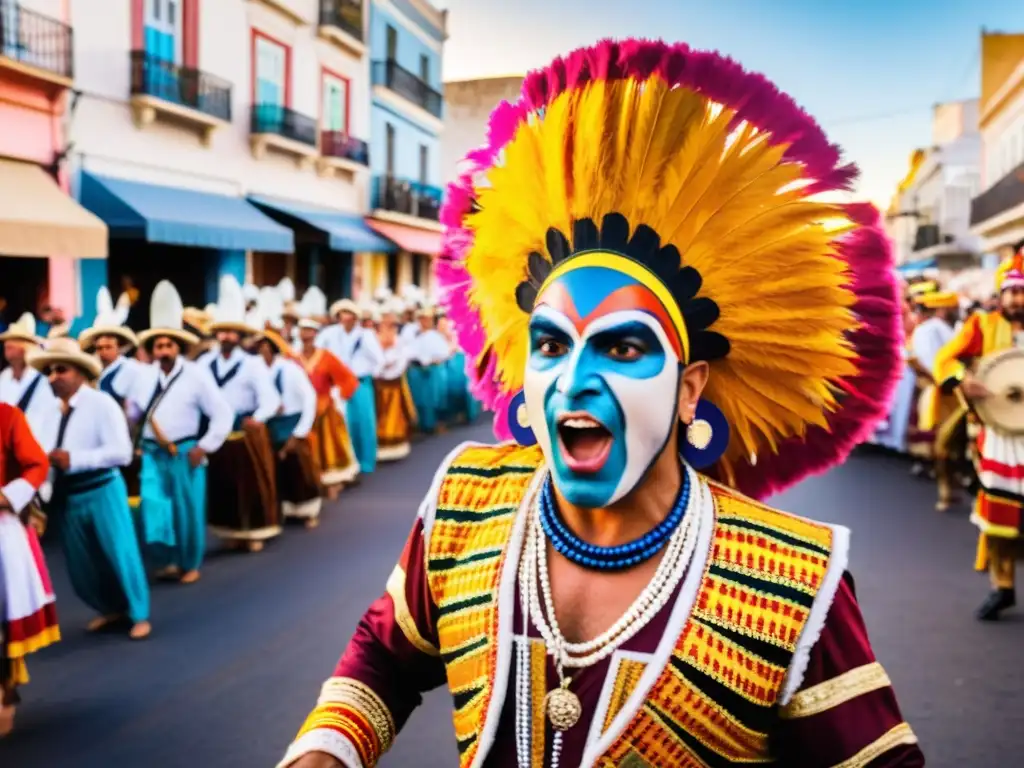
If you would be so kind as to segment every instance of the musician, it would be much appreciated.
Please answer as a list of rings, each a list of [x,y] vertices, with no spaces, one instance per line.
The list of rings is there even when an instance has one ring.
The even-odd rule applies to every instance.
[[[1024,521],[1024,436],[1009,435],[990,419],[982,427],[978,440],[978,471],[980,488],[971,518],[980,531],[976,568],[989,570],[992,591],[975,613],[978,620],[996,621],[1003,611],[1015,605],[1015,561],[1022,553],[1022,527]],[[935,378],[947,391],[958,386],[965,397],[979,406],[994,395],[967,367],[980,359],[1024,345],[1024,253],[1018,252],[1016,256],[1001,265],[996,276],[1001,311],[971,315],[956,336],[937,354],[934,366]]]
[[[151,328],[139,334],[139,342],[153,361],[153,376],[132,395],[131,415],[140,414],[142,458],[140,482],[144,540],[164,562],[159,577],[176,579],[185,584],[197,582],[205,552],[207,455],[220,449],[231,429],[234,414],[208,370],[186,359],[189,349],[200,342],[196,336],[182,329],[182,305],[174,285],[162,280],[154,290],[151,301]],[[207,422],[205,432],[199,435],[204,415]]]

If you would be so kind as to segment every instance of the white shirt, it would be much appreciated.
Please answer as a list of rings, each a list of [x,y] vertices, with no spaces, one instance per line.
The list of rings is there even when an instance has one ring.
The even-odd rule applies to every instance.
[[[205,415],[209,421],[206,433],[198,442],[199,446],[209,454],[219,449],[232,429],[235,414],[211,375],[209,369],[185,360],[179,356],[169,374],[165,375],[157,362],[152,363],[147,376],[141,377],[130,399],[129,414],[133,419],[140,418],[154,396],[158,385],[164,387],[173,382],[150,416],[150,421],[155,421],[166,439],[174,442],[197,437],[201,422],[201,415]],[[143,438],[152,440],[156,437],[149,422],[143,428]]]
[[[450,346],[443,334],[435,329],[429,329],[419,333],[409,349],[410,358],[423,365],[429,365],[446,361],[450,355]]]
[[[71,409],[61,446],[57,444],[62,415],[59,401],[40,430],[39,443],[48,454],[59,447],[67,451],[71,460],[67,474],[125,466],[132,461],[133,447],[124,411],[109,394],[84,385],[68,401]]]
[[[420,332],[420,328],[418,322],[415,321],[404,324],[399,333],[399,337],[402,343],[408,347],[412,346]]]
[[[346,332],[342,325],[336,324],[323,329],[317,337],[316,346],[326,349],[334,354],[360,379],[369,376],[375,376],[383,362],[383,353],[374,330],[355,326],[351,332]]]
[[[25,412],[26,419],[34,435],[38,441],[39,430],[49,417],[54,409],[59,409],[58,401],[52,390],[48,381],[35,369],[28,367],[23,371],[20,381],[14,378],[13,369],[9,367],[0,372],[0,401],[17,406],[21,398],[34,381],[39,379]]]
[[[378,374],[378,378],[390,381],[400,378],[405,372],[408,366],[408,359],[409,357],[407,348],[400,340],[390,347],[382,350],[383,357],[384,361]]]
[[[317,394],[303,367],[296,362],[278,355],[269,366],[269,374],[275,388],[279,392],[282,403],[281,414],[288,416],[299,413],[300,417],[291,435],[300,439],[306,437],[313,426],[317,409]]]
[[[954,332],[951,326],[941,318],[933,316],[922,322],[914,329],[911,339],[911,349],[918,362],[926,371],[933,372],[936,355],[954,336]]]
[[[260,359],[236,347],[226,359],[217,348],[204,354],[197,360],[197,364],[207,369],[216,382],[217,377],[223,380],[237,365],[237,372],[220,386],[220,390],[236,415],[251,414],[254,420],[263,423],[279,412],[281,401],[270,377],[268,368]]]
[[[145,375],[145,366],[137,360],[119,356],[115,361],[105,368],[96,384],[97,389],[103,389],[102,384],[109,378],[111,388],[119,399],[126,399],[131,395],[140,377]]]

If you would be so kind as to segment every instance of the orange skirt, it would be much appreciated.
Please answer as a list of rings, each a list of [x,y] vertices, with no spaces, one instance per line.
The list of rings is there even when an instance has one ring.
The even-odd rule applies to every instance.
[[[323,485],[329,486],[350,482],[359,474],[359,466],[355,459],[355,453],[344,417],[331,401],[316,418],[311,434],[315,448],[315,454],[321,469],[321,481]]]
[[[378,461],[393,461],[406,457],[410,451],[410,437],[417,419],[411,392],[404,376],[391,380],[375,379],[375,400],[377,420]]]

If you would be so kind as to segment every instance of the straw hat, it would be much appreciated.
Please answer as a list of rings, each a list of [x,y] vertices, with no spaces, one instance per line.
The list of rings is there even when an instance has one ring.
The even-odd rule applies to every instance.
[[[360,308],[355,302],[350,299],[341,299],[341,300],[334,302],[330,307],[329,313],[332,318],[343,312],[349,312],[359,317],[360,312]]]
[[[359,315],[360,319],[373,319],[377,311],[374,304],[365,302],[359,305]]]
[[[123,295],[126,301],[119,301],[118,306],[114,306],[109,290],[104,286],[98,290],[96,300],[96,316],[92,327],[81,332],[78,339],[80,345],[83,350],[90,351],[100,337],[109,336],[117,338],[123,346],[134,347],[138,345],[138,339],[132,330],[124,326],[130,307],[127,297]]]
[[[267,329],[260,332],[255,338],[256,343],[266,340],[274,347],[276,354],[290,358],[294,358],[295,356],[290,344],[275,330]]]
[[[150,322],[151,328],[138,334],[138,343],[148,348],[157,337],[167,337],[173,339],[185,349],[198,344],[200,340],[196,335],[183,329],[184,308],[180,297],[175,287],[168,280],[162,280],[154,289],[150,303]]]
[[[323,291],[317,286],[310,286],[304,294],[298,308],[299,313],[299,317],[316,318],[326,317],[328,314],[327,298]]]
[[[210,325],[210,333],[216,333],[222,331],[234,331],[244,335],[252,335],[258,331],[246,322],[246,303],[242,288],[235,277],[231,275],[222,275],[220,279],[218,300],[214,312],[214,321]]]
[[[79,369],[90,381],[98,378],[102,370],[102,366],[99,360],[93,356],[83,352],[78,342],[68,337],[60,337],[47,340],[43,349],[33,350],[27,357],[28,364],[40,372],[55,364],[66,364]]]
[[[183,311],[182,317],[184,325],[193,329],[201,336],[209,336],[209,327],[213,320],[212,314],[206,310],[195,307],[185,307]]]
[[[31,344],[40,345],[44,341],[36,335],[36,321],[33,315],[29,312],[25,312],[19,317],[17,321],[9,325],[7,330],[0,334],[0,342],[7,341],[21,341]]]
[[[259,330],[267,324],[274,328],[282,328],[285,305],[278,287],[266,286],[260,289],[260,295],[257,309],[259,320],[258,324],[249,323]]]
[[[285,304],[295,301],[296,297],[295,287],[293,282],[289,277],[285,276],[279,282],[276,287],[277,292],[282,300]]]
[[[299,320],[302,316],[301,305],[293,300],[291,301],[285,302],[281,312],[281,318]]]
[[[419,318],[426,317],[434,319],[438,316],[437,308],[431,305],[426,305],[416,310],[416,317]]]
[[[296,326],[300,329],[320,330],[322,326],[319,322],[312,318],[301,318]]]
[[[70,325],[69,321],[52,326],[47,333],[47,339],[52,339],[69,337]]]

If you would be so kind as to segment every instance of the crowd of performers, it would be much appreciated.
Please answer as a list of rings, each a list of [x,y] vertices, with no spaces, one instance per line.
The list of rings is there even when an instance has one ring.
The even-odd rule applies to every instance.
[[[1015,563],[1024,552],[1020,544],[1024,529],[1024,437],[1008,433],[997,424],[986,424],[977,404],[994,395],[975,375],[982,360],[1007,350],[1024,347],[1024,243],[997,269],[995,291],[989,302],[966,304],[957,293],[943,290],[936,280],[921,278],[904,285],[905,366],[888,417],[873,438],[876,444],[913,457],[912,474],[935,480],[937,488],[936,510],[943,511],[962,501],[966,492],[974,495],[971,520],[980,531],[975,567],[990,574],[991,590],[975,614],[982,621],[997,621],[1005,610],[1015,605]]]
[[[136,334],[125,325],[127,301],[114,306],[105,288],[98,293],[96,323],[74,340],[58,327],[44,340],[36,336],[34,318],[26,314],[0,335],[6,366],[0,374],[0,675],[3,695],[0,736],[11,730],[19,686],[29,680],[24,657],[59,640],[54,594],[39,541],[43,535],[60,539],[74,593],[96,613],[88,630],[123,628],[133,640],[152,634],[149,577],[189,584],[200,580],[208,531],[230,547],[254,552],[282,533],[289,517],[315,529],[324,502],[375,469],[377,463],[405,458],[417,431],[429,433],[475,419],[479,411],[446,319],[413,287],[401,298],[386,294],[367,306],[343,299],[328,307],[323,293],[314,286],[296,303],[289,281],[258,293],[225,276],[216,305],[185,309],[174,286],[164,280],[152,293],[149,329]]]

